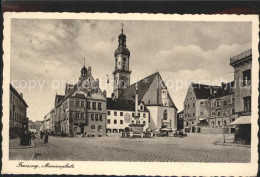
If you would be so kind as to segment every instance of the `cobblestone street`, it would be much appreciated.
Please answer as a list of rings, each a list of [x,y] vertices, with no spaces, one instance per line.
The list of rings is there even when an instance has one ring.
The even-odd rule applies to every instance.
[[[35,154],[34,160],[68,160],[91,161],[153,161],[166,162],[170,161],[181,162],[250,162],[250,152],[251,148],[244,147],[213,145],[214,142],[221,139],[223,135],[195,134],[189,134],[187,138],[167,137],[157,137],[148,139],[127,139],[116,137],[88,138],[53,137],[50,136],[49,143],[45,144],[38,136],[34,141],[36,145],[35,147],[26,149],[10,149],[10,159],[12,159],[12,153],[30,153]]]

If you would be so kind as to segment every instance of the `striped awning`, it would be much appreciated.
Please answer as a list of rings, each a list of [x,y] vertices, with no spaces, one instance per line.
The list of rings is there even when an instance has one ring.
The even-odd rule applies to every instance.
[[[238,118],[233,122],[229,124],[233,125],[248,124],[251,124],[251,116],[242,116]]]

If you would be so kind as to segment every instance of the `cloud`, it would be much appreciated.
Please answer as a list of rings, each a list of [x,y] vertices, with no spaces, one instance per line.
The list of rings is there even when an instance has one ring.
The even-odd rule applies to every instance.
[[[60,81],[72,80],[76,81],[80,74],[80,71],[83,65],[83,58],[86,58],[86,67],[91,66],[94,78],[98,78],[102,81],[101,85],[102,89],[107,89],[109,96],[113,88],[108,88],[105,82],[107,73],[111,82],[113,78],[112,72],[114,68],[114,52],[118,45],[118,36],[121,32],[121,21],[101,20],[44,19],[12,19],[11,25],[11,80],[24,80],[37,79],[40,81],[46,81],[46,85],[41,92],[17,88],[19,92],[24,92],[24,96],[29,105],[28,116],[31,120],[42,119],[47,112],[53,107],[54,97],[56,91],[60,94],[64,94],[64,88],[59,88],[54,91],[51,90],[51,85],[53,80],[62,80]],[[220,80],[220,76],[228,81],[233,79],[233,69],[229,64],[230,55],[238,54],[246,50],[251,48],[251,24],[246,22],[191,22],[169,21],[130,21],[122,21],[125,24],[124,33],[127,37],[127,46],[131,53],[130,59],[131,79],[131,83],[135,82],[136,78],[141,79],[155,72],[156,70],[160,72],[165,82],[170,81],[187,81],[195,80],[201,82],[208,80]],[[182,89],[173,88],[169,89],[175,103],[179,109],[182,109],[183,101],[186,94],[187,88],[183,87]]]

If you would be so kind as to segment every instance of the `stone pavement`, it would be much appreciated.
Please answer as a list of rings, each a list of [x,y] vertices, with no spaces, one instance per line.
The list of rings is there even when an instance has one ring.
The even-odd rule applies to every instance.
[[[171,137],[139,138],[131,139],[115,137],[101,137],[89,138],[53,137],[49,136],[49,143],[43,143],[43,140],[38,138],[35,141],[36,146],[28,149],[20,149],[15,151],[27,153],[35,153],[34,160],[55,160],[60,161],[64,160],[89,161],[131,161],[154,162],[217,162],[250,162],[250,148],[225,146],[214,145],[214,142],[223,135],[195,134],[189,134],[188,137],[183,138]],[[14,151],[15,149],[10,150]]]
[[[20,145],[20,139],[18,138],[16,139],[10,139],[9,142],[9,159],[12,160],[17,160],[21,159],[28,160],[32,160],[34,157],[34,153],[28,152],[27,151],[23,152],[22,153],[22,149],[25,149],[32,148],[36,145],[35,144],[33,140],[31,141],[31,145],[27,146],[24,146]]]
[[[17,139],[10,139],[9,142],[9,148],[12,149],[22,149],[31,148],[35,146],[35,144],[33,140],[31,141],[31,145],[26,146],[20,145],[20,138],[15,138]]]

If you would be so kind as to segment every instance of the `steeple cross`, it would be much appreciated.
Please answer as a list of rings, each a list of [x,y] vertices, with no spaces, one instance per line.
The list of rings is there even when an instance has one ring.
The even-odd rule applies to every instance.
[[[123,33],[124,23],[121,23],[121,28],[122,26],[121,30],[123,35]]]

